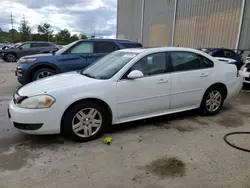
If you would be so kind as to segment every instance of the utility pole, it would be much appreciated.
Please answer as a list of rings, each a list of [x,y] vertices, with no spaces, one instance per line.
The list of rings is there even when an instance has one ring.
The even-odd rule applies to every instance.
[[[13,23],[13,19],[12,10],[10,16],[10,17],[12,29],[11,28],[12,38],[12,43],[14,43],[14,32]]]
[[[25,16],[23,13],[23,21],[24,25],[26,25]]]

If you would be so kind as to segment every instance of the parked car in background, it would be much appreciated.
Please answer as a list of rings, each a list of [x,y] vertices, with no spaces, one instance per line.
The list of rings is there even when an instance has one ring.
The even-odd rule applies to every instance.
[[[247,63],[245,64],[250,63],[250,52],[248,56],[248,58],[247,56],[245,63]]]
[[[71,72],[57,75],[34,82],[20,88],[15,94],[9,105],[9,116],[14,126],[23,132],[30,134],[57,134],[62,132],[76,141],[88,141],[96,138],[111,124],[117,124],[194,109],[199,109],[202,114],[207,115],[213,115],[219,113],[224,101],[238,93],[242,86],[242,78],[237,76],[237,69],[235,65],[223,63],[201,51],[187,48],[175,48],[161,47],[163,48],[137,49],[125,49],[114,52],[104,57],[84,70]],[[84,44],[81,49],[92,49]]]
[[[243,77],[243,84],[246,85],[250,86],[250,63],[248,63],[246,62],[242,67],[240,71],[240,73]]]
[[[30,82],[36,80],[56,74],[85,68],[100,58],[112,52],[121,49],[128,48],[143,47],[140,43],[127,40],[103,39],[88,39],[76,41],[70,44],[59,50],[55,53],[45,54],[39,54],[31,56],[26,56],[20,59],[17,64],[16,74],[20,83],[25,84]]]
[[[0,48],[7,46],[11,46],[12,44],[8,42],[0,42]]]
[[[241,55],[229,49],[219,48],[202,48],[204,49],[199,49],[205,52],[214,57],[228,58],[236,60],[235,65],[236,65],[238,70],[240,70],[244,63],[243,59]]]
[[[12,45],[3,46],[5,47],[0,48],[0,58],[3,58],[5,50],[9,49],[16,48],[22,44],[23,43],[16,43]]]
[[[2,52],[2,59],[8,62],[15,62],[19,59],[24,56],[37,54],[41,52],[42,51],[47,50],[48,52],[54,49],[58,49],[58,47],[54,44],[50,42],[36,41],[30,41],[28,42],[24,42],[20,45],[18,47],[12,48],[7,49]]]

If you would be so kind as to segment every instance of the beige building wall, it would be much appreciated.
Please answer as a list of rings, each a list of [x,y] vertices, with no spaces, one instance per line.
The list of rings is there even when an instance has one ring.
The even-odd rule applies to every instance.
[[[229,12],[225,12],[211,13],[207,15],[203,16],[196,16],[185,18],[181,18],[176,20],[176,26],[174,44],[176,46],[178,45],[186,47],[217,47],[234,48],[236,43],[237,36],[240,19],[240,15],[241,9],[236,9]]]
[[[166,46],[169,44],[169,29],[167,25],[168,24],[152,24],[150,29],[150,33],[149,44],[151,47]]]

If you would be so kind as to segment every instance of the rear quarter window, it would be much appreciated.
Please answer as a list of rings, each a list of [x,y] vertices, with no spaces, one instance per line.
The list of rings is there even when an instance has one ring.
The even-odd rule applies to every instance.
[[[121,43],[121,45],[122,45],[126,48],[140,48],[143,46],[141,44],[137,43]]]

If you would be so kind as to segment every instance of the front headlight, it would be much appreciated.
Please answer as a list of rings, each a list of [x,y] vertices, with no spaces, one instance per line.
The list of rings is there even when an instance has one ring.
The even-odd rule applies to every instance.
[[[35,109],[39,109],[48,108],[52,106],[52,105],[55,101],[56,100],[52,97],[48,95],[37,95],[39,96],[35,96],[24,99],[18,106],[21,108]]]
[[[36,58],[32,58],[24,59],[22,58],[16,63],[20,64],[29,63],[27,62],[32,62],[36,61]]]

